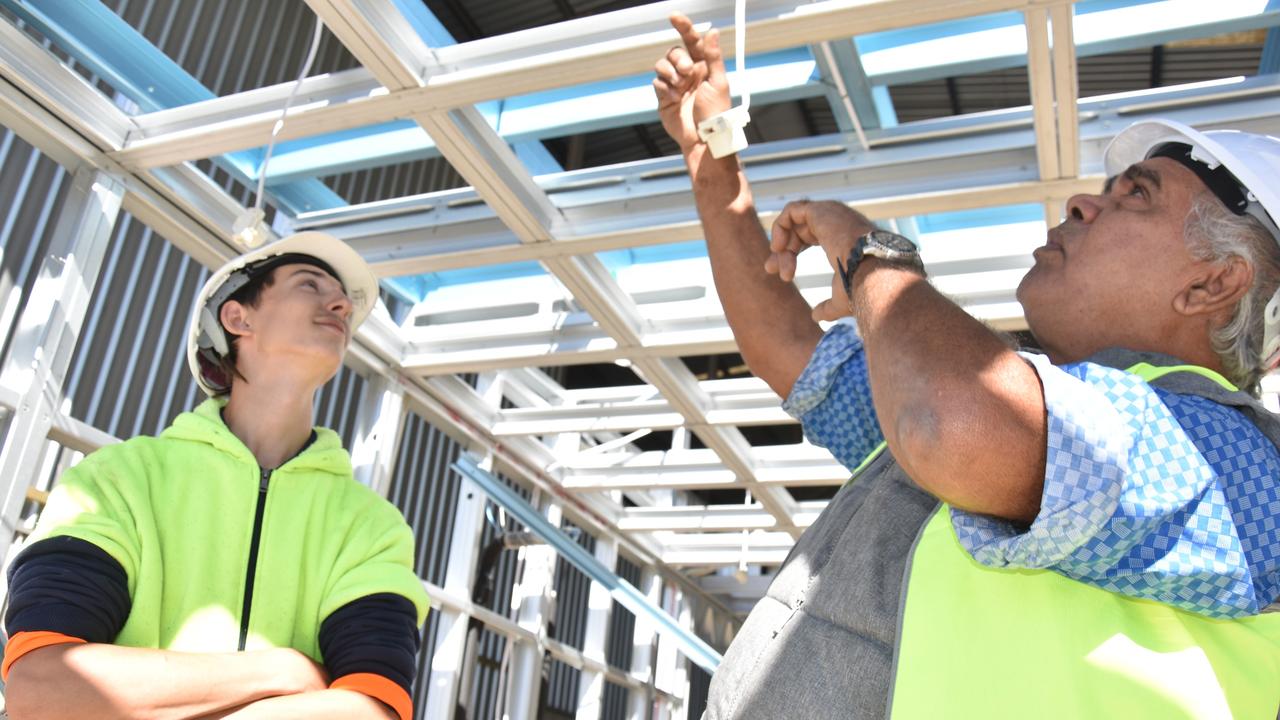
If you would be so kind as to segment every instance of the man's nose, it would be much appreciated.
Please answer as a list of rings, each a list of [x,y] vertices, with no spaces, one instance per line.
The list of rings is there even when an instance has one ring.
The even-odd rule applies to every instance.
[[[1090,223],[1095,219],[1101,209],[1101,197],[1096,195],[1076,194],[1069,199],[1066,206],[1068,218]]]

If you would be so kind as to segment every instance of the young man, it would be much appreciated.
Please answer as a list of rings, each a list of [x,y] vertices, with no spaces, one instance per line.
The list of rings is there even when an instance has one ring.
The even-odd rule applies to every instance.
[[[684,41],[657,62],[654,84],[664,127],[682,148],[692,180],[718,291],[744,359],[779,394],[811,440],[828,448],[855,474],[801,538],[731,645],[710,686],[706,718],[1230,717],[1275,719],[1280,701],[1280,614],[1263,612],[1280,594],[1280,424],[1249,392],[1280,357],[1280,191],[1280,139],[1228,131],[1202,133],[1169,121],[1140,123],[1118,135],[1105,154],[1110,179],[1101,194],[1071,197],[1066,221],[1050,233],[1018,291],[1028,324],[1046,355],[1018,353],[928,284],[916,247],[839,203],[791,203],[775,222],[771,248],[758,221],[748,185],[736,157],[712,158],[696,124],[729,108],[728,89],[716,31],[701,35],[679,14],[671,19]],[[811,310],[790,281],[798,251],[820,245],[836,271],[832,299]],[[825,335],[814,320],[839,320]]]
[[[419,629],[429,602],[413,568],[413,537],[396,508],[353,479],[349,456],[334,431],[311,426],[315,392],[337,373],[353,330],[367,317],[377,299],[377,280],[358,254],[332,236],[309,231],[286,238],[231,261],[212,275],[199,295],[188,329],[188,364],[209,400],[179,417],[158,437],[141,437],[101,449],[64,474],[51,495],[33,536],[11,566],[4,671],[8,712],[12,718],[409,718]]]

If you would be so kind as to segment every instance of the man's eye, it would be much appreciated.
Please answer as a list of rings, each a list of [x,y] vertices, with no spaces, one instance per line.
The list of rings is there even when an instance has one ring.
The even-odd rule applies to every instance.
[[[1143,197],[1147,197],[1147,193],[1146,189],[1142,186],[1135,183],[1129,189],[1127,194],[1132,195],[1137,195]]]

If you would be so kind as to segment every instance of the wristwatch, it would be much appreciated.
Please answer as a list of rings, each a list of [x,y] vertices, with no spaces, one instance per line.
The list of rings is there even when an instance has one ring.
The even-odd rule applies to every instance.
[[[857,267],[864,256],[872,256],[913,269],[923,276],[925,272],[923,263],[920,257],[919,248],[908,238],[899,234],[879,229],[875,229],[861,236],[855,243],[846,261],[838,261],[838,268],[847,298],[852,298],[852,279]]]

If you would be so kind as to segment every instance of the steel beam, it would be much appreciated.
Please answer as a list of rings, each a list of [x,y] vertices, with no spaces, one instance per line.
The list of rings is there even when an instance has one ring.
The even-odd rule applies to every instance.
[[[467,633],[468,617],[474,616],[477,609],[470,602],[484,519],[485,496],[473,482],[463,477],[460,484],[444,582],[443,591],[454,597],[467,599],[465,605],[457,603],[447,604],[442,608],[438,603],[431,610],[437,614],[436,648],[431,660],[424,717],[453,717],[457,699],[459,674],[463,664],[464,650]],[[433,600],[434,605],[438,599],[437,595]]]
[[[1080,34],[1077,58],[1149,48],[1183,40],[1191,40],[1273,27],[1280,22],[1280,8],[1271,7],[1248,15],[1246,3],[1232,3],[1215,6],[1196,0],[1161,0],[1152,2],[1117,3],[1111,7],[1092,7],[1077,15],[1076,30]],[[916,83],[963,75],[972,75],[1027,65],[1026,48],[1017,43],[1019,33],[1017,26],[1005,26],[974,33],[964,30],[949,34],[929,33],[925,39],[904,42],[866,54],[868,72],[878,86]],[[1068,3],[1033,8],[1043,10],[1066,7]]]
[[[633,507],[624,509],[623,514],[618,523],[619,529],[625,532],[718,532],[740,530],[771,530],[780,529],[775,518],[758,504],[745,505],[699,505],[660,507]],[[795,526],[802,529],[811,525],[827,504],[826,500],[796,502],[797,508],[793,515]]]
[[[355,436],[350,452],[354,478],[385,497],[390,488],[390,482],[398,452],[400,436],[406,416],[404,404],[404,389],[384,376],[376,374],[366,380],[365,389],[360,398],[357,412]]]
[[[1039,176],[1041,180],[1052,180],[1060,177],[1057,119],[1054,106],[1054,81],[1049,42],[1048,25],[1048,13],[1045,8],[1028,9],[1024,14],[1027,39],[1027,70],[1034,121]]]
[[[863,67],[852,37],[822,42],[810,47],[824,83],[827,87],[827,97],[840,131],[844,133],[856,133],[859,127],[864,131],[880,128],[879,116],[872,93],[872,84]]]
[[[1051,28],[1052,57],[1056,119],[1058,135],[1059,178],[1074,178],[1080,175],[1079,112],[1077,69],[1077,50],[1073,34],[1073,5],[1054,6],[1049,13]]]
[[[639,487],[678,489],[745,487],[745,482],[710,449],[680,449],[667,451],[627,452],[607,453],[582,456],[565,468],[562,481],[564,488],[574,491],[621,490]],[[750,450],[750,463],[754,469],[754,481],[766,485],[839,485],[848,479],[849,471],[832,458],[827,450],[808,444],[755,447]]]
[[[656,684],[656,654],[657,632],[654,623],[645,616],[636,614],[634,626],[631,675],[643,684],[644,690],[633,690],[628,695],[627,720],[650,720],[654,696],[657,691]],[[642,569],[641,587],[647,599],[653,604],[660,604],[663,584],[661,576]]]
[[[584,657],[594,660],[600,665],[607,665],[605,656],[609,630],[609,621],[613,606],[609,588],[601,583],[591,581],[587,606],[587,614],[582,653]],[[597,670],[583,670],[578,685],[577,710],[575,716],[577,720],[598,720],[602,714],[605,675]],[[614,569],[617,563],[617,543],[611,538],[597,538],[594,558],[604,567]]]
[[[722,549],[681,548],[669,550],[663,553],[663,562],[671,566],[680,568],[701,567],[721,567],[734,566],[742,562],[752,565],[780,565],[790,553],[790,546],[762,548],[750,547],[744,552],[740,549]],[[737,532],[729,534],[737,536]]]
[[[14,413],[10,416],[0,449],[0,476],[5,484],[0,518],[4,531],[0,538],[0,556],[7,549],[48,436],[55,418],[60,412],[63,384],[120,210],[125,189],[120,180],[85,166],[74,174],[64,205],[65,211],[55,227],[52,241],[11,341],[11,348],[0,371],[0,385],[19,394]]]
[[[410,122],[397,120],[370,122],[367,118],[368,101],[387,92],[362,68],[305,80],[276,147],[267,176],[268,187],[301,179],[439,156],[434,141]],[[115,158],[130,168],[145,169],[259,147],[280,117],[279,109],[293,82],[138,116],[135,120],[139,127]],[[537,141],[658,120],[648,76],[640,76],[485,103],[481,112],[507,142],[541,147]],[[824,88],[811,77],[814,60],[805,53],[792,51],[768,55],[748,72],[754,77],[753,96],[760,105],[819,96]]]
[[[520,550],[522,572],[513,592],[512,607],[518,626],[540,638],[547,636],[547,625],[554,617],[554,583],[557,546],[543,536],[549,545],[526,546]],[[505,716],[515,720],[536,720],[542,686],[541,682],[544,650],[541,643],[520,643],[511,648],[507,683],[509,687]],[[516,516],[531,529],[537,527],[547,532],[560,534],[561,507],[549,502],[541,512],[525,504],[541,524],[531,524],[495,495],[486,480],[501,484],[497,479],[490,476],[484,480],[464,473],[464,477],[470,477],[489,493],[490,498]],[[577,547],[572,540],[567,541]]]
[[[1269,74],[1280,73],[1280,27],[1273,27],[1267,32],[1261,57],[1259,61],[1258,74]],[[1266,10],[1271,11],[1280,11],[1280,0],[1269,0]]]
[[[389,122],[419,113],[433,114],[517,95],[647,73],[654,62],[677,39],[665,17],[682,6],[696,21],[731,19],[732,2],[661,3],[428,51],[406,38],[407,21],[396,16],[388,0],[371,0],[349,4],[343,0],[310,0],[310,5],[389,92],[336,105],[315,104],[292,111],[282,137],[288,139]],[[796,7],[794,3],[760,2],[750,18],[748,51],[756,54],[882,30],[1006,10],[1055,5],[1066,0],[835,0]],[[264,138],[271,127],[264,116],[225,128],[194,130],[169,137],[147,137],[116,156],[129,168],[139,169],[238,149],[229,136]],[[733,51],[732,22],[725,25],[722,41],[729,55]]]

